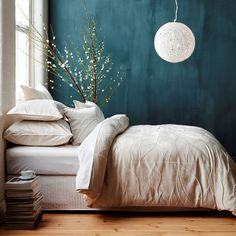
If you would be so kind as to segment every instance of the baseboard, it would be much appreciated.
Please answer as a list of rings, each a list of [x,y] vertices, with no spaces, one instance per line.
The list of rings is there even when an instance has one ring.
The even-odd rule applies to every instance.
[[[0,228],[2,224],[3,224],[4,220],[5,204],[5,202],[3,199],[0,203]]]

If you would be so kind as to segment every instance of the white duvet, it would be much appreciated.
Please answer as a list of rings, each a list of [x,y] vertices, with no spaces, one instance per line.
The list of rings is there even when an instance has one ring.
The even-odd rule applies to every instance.
[[[76,180],[76,190],[87,195],[88,205],[92,207],[104,208],[125,207],[155,207],[156,209],[165,207],[178,208],[206,208],[230,211],[236,215],[236,166],[225,150],[212,134],[201,128],[188,126],[174,125],[143,125],[128,127],[129,121],[125,115],[116,115],[101,122],[83,142],[79,148],[79,168]]]

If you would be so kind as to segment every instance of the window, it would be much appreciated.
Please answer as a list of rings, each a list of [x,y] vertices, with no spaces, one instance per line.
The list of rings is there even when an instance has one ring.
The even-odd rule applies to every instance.
[[[29,71],[30,57],[29,59],[30,52],[30,48],[29,37],[27,33],[27,29],[28,31],[29,29],[30,11],[30,0],[15,0],[16,4],[15,8],[16,14],[16,99],[19,99],[21,90],[20,89],[20,85],[25,84],[25,85],[29,85],[30,84],[29,80],[29,76],[30,70]]]
[[[28,85],[33,87],[39,83],[45,83],[47,76],[43,67],[43,64],[45,57],[39,49],[39,47],[36,48],[30,39],[28,33],[33,24],[36,29],[40,32],[44,34],[44,23],[47,22],[47,0],[15,0],[16,32],[16,100],[20,100],[22,95],[20,85]]]

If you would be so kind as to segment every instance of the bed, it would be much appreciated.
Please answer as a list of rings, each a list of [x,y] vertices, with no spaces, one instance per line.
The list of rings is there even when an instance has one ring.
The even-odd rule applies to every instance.
[[[100,122],[79,147],[70,145],[54,147],[32,147],[18,146],[10,148],[6,151],[6,162],[8,179],[25,169],[33,169],[40,177],[44,199],[44,209],[51,210],[147,210],[153,211],[174,210],[203,210],[208,209],[227,210],[236,215],[236,165],[221,145],[212,134],[198,127],[174,125],[144,126],[136,126],[128,127],[129,121],[125,115],[117,115]]]
[[[76,187],[77,191],[86,195],[88,204],[92,207],[103,208],[148,207],[201,208],[205,208],[230,211],[236,216],[236,165],[223,147],[213,135],[207,131],[199,127],[179,125],[141,125],[129,127],[129,119],[124,115],[116,115],[105,120],[98,124],[96,128],[90,133],[80,146],[78,151],[79,159],[79,168],[76,179]]]
[[[84,196],[75,192],[75,178],[78,168],[78,147],[70,145],[63,145],[65,146],[51,147],[17,146],[6,149],[6,165],[7,177],[8,179],[15,175],[19,175],[20,171],[28,169],[34,170],[40,178],[41,186],[41,190],[44,196],[44,210],[90,210],[92,209],[87,207]]]
[[[83,103],[79,101],[74,101],[75,108],[68,107],[61,103],[53,100],[46,88],[42,87],[38,89],[22,86],[26,100],[19,103],[8,112],[8,116],[13,116],[16,121],[5,130],[4,138],[12,143],[26,146],[18,146],[10,148],[6,151],[6,158],[7,178],[18,175],[21,170],[32,169],[40,177],[44,199],[44,209],[51,210],[86,210],[91,209],[128,210],[182,210],[203,209],[226,210],[236,214],[236,165],[226,151],[213,135],[205,130],[198,127],[178,125],[141,125],[129,127],[129,118],[125,115],[116,115],[105,119],[104,114],[97,104],[90,101]],[[64,145],[70,143],[74,145]]]

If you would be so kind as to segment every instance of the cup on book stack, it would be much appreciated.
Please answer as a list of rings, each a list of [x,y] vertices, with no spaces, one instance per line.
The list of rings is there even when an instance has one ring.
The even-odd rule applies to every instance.
[[[25,180],[32,179],[36,177],[35,172],[32,170],[23,170],[22,172],[21,170],[21,175],[18,177],[21,178],[23,180]]]
[[[42,205],[43,197],[40,191],[40,183],[39,178],[33,171],[31,172],[24,173],[19,177],[15,177],[11,179],[5,183],[5,197],[6,203],[5,224],[5,229],[34,229],[42,219]]]

